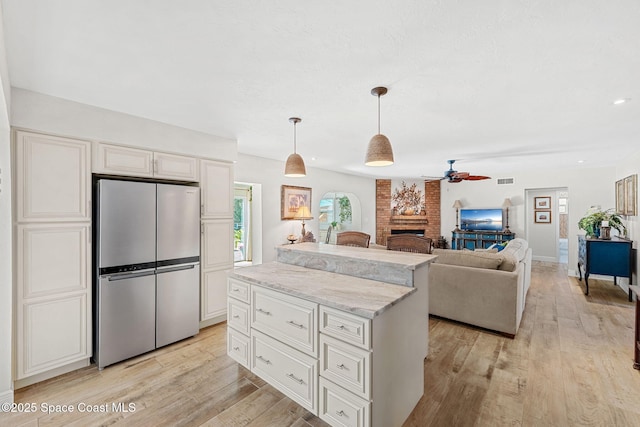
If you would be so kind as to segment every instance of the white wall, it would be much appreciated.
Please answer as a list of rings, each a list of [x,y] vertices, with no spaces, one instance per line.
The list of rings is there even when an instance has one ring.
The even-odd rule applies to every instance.
[[[632,156],[621,162],[616,169],[615,174],[615,181],[626,177],[630,175],[636,174],[640,175],[640,150]],[[627,229],[627,236],[634,241],[633,247],[638,250],[638,239],[640,239],[640,219],[638,215],[636,216],[628,216],[624,217],[624,223]],[[636,256],[636,273],[633,278],[632,284],[639,285],[637,273],[640,272],[640,256]],[[625,279],[619,279],[619,282],[623,282],[623,289],[625,284],[629,284]]]
[[[17,88],[13,88],[11,103],[11,126],[69,137],[135,146],[160,151],[179,153],[232,161],[236,159],[237,151],[236,141],[129,115]]]
[[[0,402],[13,402],[12,379],[11,371],[12,327],[12,253],[11,226],[12,222],[11,213],[11,169],[9,116],[10,94],[10,85],[5,50],[2,13],[0,8]]]
[[[532,250],[534,260],[552,262],[557,262],[559,249],[558,243],[559,235],[558,198],[559,189],[536,189],[536,190],[526,190],[525,217],[525,230],[528,243]],[[551,202],[550,208],[551,222],[547,223],[535,223],[535,197],[549,197]],[[563,192],[567,189],[561,189]]]
[[[569,204],[568,233],[569,241],[568,266],[570,275],[576,275],[577,261],[577,234],[584,234],[577,226],[578,221],[591,205],[601,205],[604,209],[615,206],[615,195],[614,186],[616,179],[616,170],[613,166],[604,168],[579,168],[568,170],[546,170],[523,172],[506,175],[495,175],[492,180],[480,181],[463,181],[459,183],[441,182],[441,234],[451,241],[451,232],[455,227],[455,210],[451,207],[456,199],[460,199],[464,207],[473,208],[500,208],[505,198],[510,198],[513,205],[509,210],[509,228],[520,237],[525,237],[525,198],[526,190],[566,187],[569,193]],[[497,185],[497,178],[506,178],[513,177],[516,183],[508,185]]]
[[[257,183],[261,184],[262,196],[262,256],[263,262],[275,261],[275,247],[287,243],[286,236],[290,234],[300,235],[301,221],[292,220],[286,221],[281,220],[280,198],[281,184],[308,187],[312,188],[312,210],[313,220],[305,221],[306,231],[312,231],[317,240],[319,236],[318,223],[317,219],[320,199],[326,192],[349,192],[354,194],[359,198],[362,208],[362,231],[368,233],[372,236],[372,242],[375,237],[375,179],[350,175],[318,169],[310,167],[310,161],[306,160],[307,176],[300,178],[288,178],[284,176],[284,161],[276,161],[243,154],[239,154],[235,170],[235,180],[240,182]],[[260,244],[254,241],[255,247]],[[258,232],[253,235],[258,237]]]

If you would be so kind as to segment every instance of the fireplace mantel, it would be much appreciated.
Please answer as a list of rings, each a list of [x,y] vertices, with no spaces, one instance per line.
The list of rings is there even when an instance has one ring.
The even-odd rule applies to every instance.
[[[390,218],[390,222],[395,223],[409,222],[414,223],[419,223],[428,224],[428,220],[426,215],[392,215]]]

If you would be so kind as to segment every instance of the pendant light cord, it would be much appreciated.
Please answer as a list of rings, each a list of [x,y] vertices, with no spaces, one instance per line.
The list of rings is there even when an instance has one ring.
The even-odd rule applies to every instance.
[[[297,124],[294,120],[294,154],[296,154],[297,153],[296,148],[297,144],[296,143],[296,124]]]
[[[380,134],[380,95],[379,93],[377,97],[378,99],[378,134]]]

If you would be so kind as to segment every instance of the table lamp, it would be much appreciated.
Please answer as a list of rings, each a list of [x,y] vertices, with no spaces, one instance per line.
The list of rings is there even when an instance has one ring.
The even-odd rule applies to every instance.
[[[501,207],[506,208],[506,225],[503,231],[505,233],[511,233],[508,222],[509,218],[509,209],[512,205],[512,204],[509,198],[506,198],[503,203]]]
[[[313,219],[309,208],[308,207],[303,205],[303,206],[299,207],[297,211],[294,216],[294,219],[298,220],[302,220],[302,236],[304,239],[304,237],[306,233],[305,226],[305,222],[303,221]]]
[[[454,231],[454,232],[458,232],[462,231],[459,229],[459,209],[463,207],[463,206],[460,200],[455,200],[455,201],[452,207],[456,209],[456,227]]]

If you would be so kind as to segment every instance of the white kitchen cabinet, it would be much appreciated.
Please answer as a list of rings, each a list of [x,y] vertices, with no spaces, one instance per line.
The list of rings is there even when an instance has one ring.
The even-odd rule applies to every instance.
[[[200,165],[200,182],[201,188],[202,218],[233,218],[233,164],[209,160],[201,160]]]
[[[160,152],[154,152],[154,177],[157,178],[176,179],[186,181],[198,181],[199,176],[198,171],[198,159],[196,158]]]
[[[20,380],[38,374],[87,358],[91,355],[91,345],[90,332],[91,328],[90,301],[88,292],[64,293],[54,297],[28,299],[18,306],[17,317],[17,344],[18,350],[16,360],[16,379]]]
[[[228,219],[202,220],[201,257],[201,327],[224,321],[227,310],[226,296],[227,292],[227,270],[233,269],[233,219]]]
[[[15,165],[16,212],[18,222],[49,221],[91,221],[90,197],[90,160],[91,146],[89,142],[16,130],[14,139]]]
[[[227,275],[227,269],[222,269],[213,271],[203,272],[201,280],[201,327],[206,326],[224,321],[227,313],[226,288],[225,283]]]
[[[16,388],[66,372],[88,364],[92,353],[91,318],[91,146],[91,142],[15,130],[13,144],[15,199],[14,244],[15,286],[15,372]]]
[[[206,220],[202,221],[202,240],[201,267],[203,271],[208,271],[223,268],[231,268],[233,265],[233,219],[225,220]],[[226,289],[226,279],[222,287]]]
[[[94,173],[166,179],[186,181],[198,181],[198,159],[193,157],[172,154],[108,144],[98,143],[93,168]]]
[[[19,301],[71,292],[87,292],[91,287],[91,252],[89,243],[90,223],[38,223],[36,224],[21,224],[17,226],[16,238],[17,242],[17,280],[20,285],[17,294]]]

